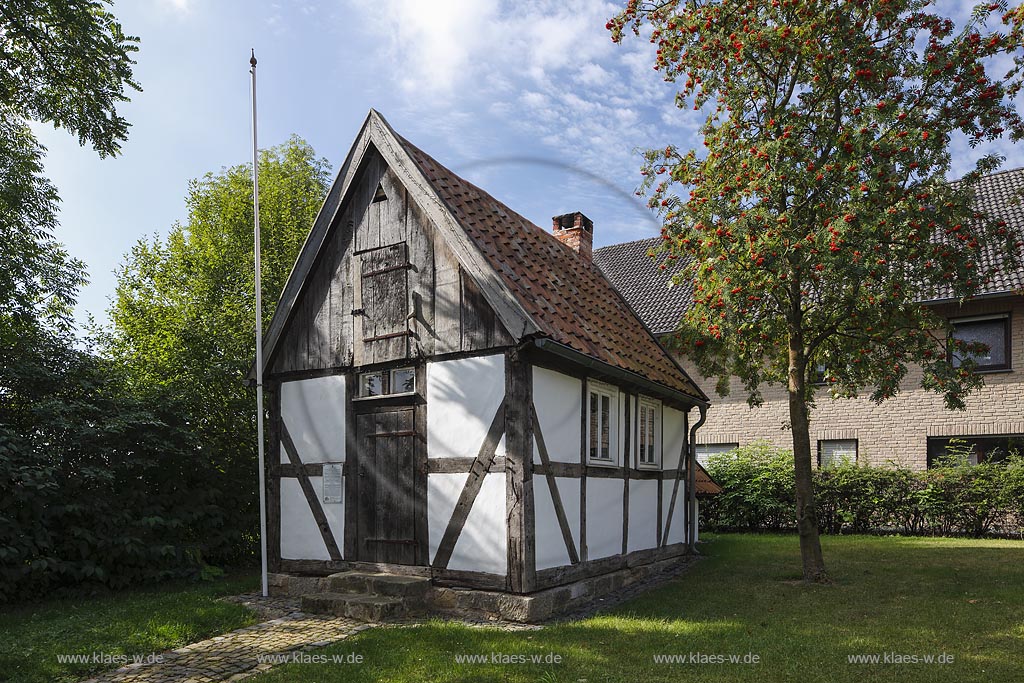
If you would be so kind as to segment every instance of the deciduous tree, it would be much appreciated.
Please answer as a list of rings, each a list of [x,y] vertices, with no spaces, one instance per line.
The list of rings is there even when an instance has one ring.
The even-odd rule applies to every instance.
[[[110,310],[111,324],[103,343],[104,352],[124,368],[135,391],[144,396],[179,396],[180,418],[189,425],[201,445],[200,456],[217,465],[223,475],[236,481],[237,500],[224,501],[233,529],[255,529],[255,401],[242,383],[255,355],[255,326],[251,165],[240,165],[212,173],[189,184],[186,223],[174,225],[167,237],[141,240],[131,251],[117,275],[116,297]],[[264,308],[264,324],[268,323],[276,301],[330,184],[330,167],[306,142],[293,136],[286,144],[260,152],[260,198]]]
[[[751,404],[759,404],[765,383],[786,387],[793,440],[797,517],[805,580],[828,581],[820,545],[812,484],[809,421],[819,372],[834,396],[852,396],[865,389],[879,403],[897,393],[911,363],[923,368],[923,386],[942,394],[949,408],[963,408],[965,395],[982,383],[969,360],[976,347],[958,349],[968,360],[955,368],[945,357],[947,323],[918,302],[938,296],[970,297],[992,276],[1000,261],[1020,257],[1022,237],[976,210],[972,201],[979,177],[998,168],[1000,158],[986,155],[959,182],[949,182],[952,137],[964,134],[972,143],[1021,138],[1024,128],[1008,97],[1019,89],[1018,72],[994,74],[993,62],[1019,52],[1018,34],[991,27],[1007,9],[1003,1],[978,6],[964,27],[936,13],[927,0],[670,0],[652,3],[633,0],[607,26],[617,42],[630,28],[658,45],[654,66],[669,82],[680,83],[677,105],[707,112],[701,150],[685,150],[672,145],[646,153],[644,190],[664,215],[663,250],[683,264],[676,283],[693,289],[694,304],[682,321],[677,340],[707,377],[717,377],[724,392],[731,376],[741,378]]]

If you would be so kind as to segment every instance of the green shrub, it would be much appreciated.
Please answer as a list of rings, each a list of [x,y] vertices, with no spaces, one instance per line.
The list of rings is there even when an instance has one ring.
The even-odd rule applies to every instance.
[[[795,527],[794,475],[791,452],[776,450],[766,443],[760,442],[722,454],[711,455],[708,465],[709,474],[723,487],[723,492],[702,502],[701,513],[709,527],[721,529],[768,530]]]
[[[842,463],[813,472],[820,531],[831,534],[894,531],[901,533],[981,536],[994,531],[1021,532],[1024,525],[1024,458],[1013,452],[1004,462],[970,465],[967,451],[954,444],[947,457],[930,470],[918,472],[899,467],[882,467]],[[710,530],[789,530],[795,526],[792,452],[757,443],[710,457],[707,471],[723,488],[723,493],[702,502],[701,523]]]
[[[114,587],[203,574],[207,562],[234,562],[252,555],[254,467],[248,481],[223,470],[208,457],[191,427],[179,421],[173,396],[156,400],[134,396],[109,363],[86,352],[47,344],[42,340],[39,361],[5,365],[0,372],[0,456],[0,603],[27,599],[86,584]]]

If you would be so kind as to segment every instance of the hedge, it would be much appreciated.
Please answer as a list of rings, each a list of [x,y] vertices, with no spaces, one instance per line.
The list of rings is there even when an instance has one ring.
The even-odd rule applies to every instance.
[[[845,463],[813,471],[820,530],[830,534],[884,532],[918,535],[981,536],[993,533],[1024,534],[1024,456],[1014,453],[1001,463],[968,464],[965,456],[954,447],[949,457],[925,472],[899,467],[871,466]],[[702,527],[711,530],[739,530],[758,531],[791,530],[796,526],[792,451],[774,448],[765,443],[758,443],[711,456],[706,469],[723,488],[723,493],[703,501],[700,508]]]
[[[76,349],[55,349],[45,357],[52,362],[7,364],[0,368],[0,603],[31,600],[54,594],[216,574],[216,565],[251,563],[256,545],[256,467],[238,456],[236,463],[219,457],[197,436],[195,428],[178,417],[182,412],[172,397],[137,397],[126,387],[111,364]]]

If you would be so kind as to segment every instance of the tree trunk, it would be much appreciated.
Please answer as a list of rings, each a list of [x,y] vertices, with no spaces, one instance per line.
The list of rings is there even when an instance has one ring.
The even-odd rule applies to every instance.
[[[790,418],[793,440],[797,526],[799,534],[804,581],[819,583],[830,582],[824,563],[819,536],[818,523],[812,477],[812,456],[810,442],[808,406],[806,400],[806,359],[800,335],[790,333],[788,392]]]

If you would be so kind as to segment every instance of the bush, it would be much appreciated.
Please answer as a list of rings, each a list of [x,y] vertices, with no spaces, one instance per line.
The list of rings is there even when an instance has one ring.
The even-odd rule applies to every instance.
[[[159,399],[135,397],[111,363],[43,337],[15,364],[6,364],[0,376],[0,480],[0,602],[24,600],[89,583],[114,588],[130,584],[201,575],[208,562],[229,562],[251,557],[253,519],[251,499],[256,488],[254,467],[249,482],[221,469],[209,459],[190,426],[176,417],[180,413],[172,396]]]
[[[818,470],[813,473],[820,530],[832,534],[894,531],[906,534],[957,535],[981,536],[995,531],[1021,533],[1024,516],[1024,458],[1014,453],[1004,462],[972,465],[953,446],[952,456],[927,471],[918,472],[898,467],[878,467],[846,463]],[[789,530],[795,527],[794,475],[791,451],[774,448],[763,442],[710,457],[707,471],[723,488],[723,493],[701,504],[701,525],[711,530]]]
[[[756,443],[727,453],[711,456],[708,472],[723,489],[723,493],[701,502],[701,515],[712,521],[709,525],[716,528],[739,529],[755,531],[795,527],[794,475],[791,452],[777,450],[764,443]]]

